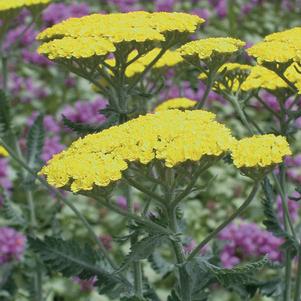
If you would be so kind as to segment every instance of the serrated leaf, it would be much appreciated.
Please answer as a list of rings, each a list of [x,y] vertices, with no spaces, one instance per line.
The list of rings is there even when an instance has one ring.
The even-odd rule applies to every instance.
[[[34,121],[31,127],[30,126],[29,132],[27,138],[27,161],[28,165],[32,168],[35,168],[37,162],[40,162],[40,158],[44,143],[45,133],[43,123],[44,117],[43,115],[39,115]]]
[[[103,123],[99,125],[95,125],[80,123],[69,120],[66,116],[62,115],[62,118],[64,125],[75,132],[80,135],[85,135],[94,133],[99,132],[110,127],[116,123],[117,121],[117,115],[114,115],[109,118]]]
[[[2,195],[3,199],[3,205],[0,211],[3,215],[4,218],[8,220],[10,225],[19,226],[23,228],[24,228],[27,226],[27,222],[22,214],[22,211],[17,208],[16,209],[16,205],[11,203],[11,202],[5,194]]]
[[[284,230],[282,225],[279,223],[278,218],[273,205],[276,199],[271,185],[268,179],[265,177],[263,184],[263,189],[265,197],[262,199],[262,203],[265,219],[263,222],[267,230],[277,237],[285,239],[285,243],[282,246],[282,248],[287,249],[291,248],[291,251],[296,251],[298,247],[298,242],[288,233]]]
[[[230,269],[221,268],[217,266],[211,264],[207,262],[206,264],[208,268],[216,278],[223,286],[228,287],[235,285],[245,285],[253,282],[254,281],[253,277],[256,273],[260,271],[267,265],[269,261],[267,257],[265,257],[258,261],[242,265],[235,266],[234,268]]]
[[[126,268],[130,263],[144,259],[147,259],[154,251],[166,238],[166,236],[161,234],[156,234],[158,235],[150,235],[144,238],[133,245],[131,247],[130,253],[127,255],[123,263],[120,268],[120,270],[122,270]]]
[[[118,290],[122,286],[122,290],[128,290],[129,288],[120,278],[112,273],[112,271],[108,271],[99,266],[98,261],[101,259],[97,252],[87,245],[82,246],[80,243],[70,240],[66,241],[59,238],[47,237],[43,241],[37,238],[28,237],[29,244],[32,250],[39,254],[41,258],[46,265],[52,271],[58,272],[62,273],[64,277],[78,276],[82,279],[88,279],[94,276],[97,276],[98,280],[96,285],[99,286],[99,291],[102,293],[112,290]]]
[[[150,261],[151,266],[153,269],[155,271],[163,277],[163,278],[173,270],[173,265],[171,264],[167,261],[161,256],[160,252],[155,250],[153,254],[151,254],[148,258],[149,263]]]

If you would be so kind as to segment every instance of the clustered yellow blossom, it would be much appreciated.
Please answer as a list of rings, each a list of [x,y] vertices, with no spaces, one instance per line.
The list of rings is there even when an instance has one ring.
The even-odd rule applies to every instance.
[[[203,60],[211,58],[218,55],[228,55],[236,52],[244,46],[246,43],[238,39],[230,38],[208,38],[206,39],[198,40],[190,42],[184,45],[179,49],[180,53],[183,57],[198,56],[199,59]]]
[[[133,161],[146,164],[155,159],[162,160],[167,167],[173,167],[188,160],[198,161],[205,156],[219,156],[228,151],[234,140],[229,130],[223,125],[215,121],[215,114],[200,110],[187,111],[173,110],[167,110],[139,117],[121,125],[112,127],[99,133],[89,135],[76,141],[66,150],[54,156],[42,170],[40,174],[45,175],[49,184],[59,187],[69,186],[73,192],[93,189],[94,185],[103,187],[122,178],[122,172],[128,168],[128,163]]]
[[[63,44],[70,43],[75,46],[78,42],[78,49],[82,46],[82,38],[91,39],[106,39],[115,46],[123,43],[132,42],[138,43],[153,42],[164,42],[170,39],[174,35],[181,33],[192,33],[196,31],[198,26],[205,21],[197,16],[184,13],[170,13],[164,12],[150,13],[141,11],[139,12],[104,14],[94,14],[78,18],[71,18],[49,28],[40,33],[37,38],[45,42],[49,41],[64,40]],[[71,47],[65,47],[63,52],[60,43],[41,45],[43,52],[51,57],[57,57],[52,52],[58,53],[52,48],[58,45],[61,57],[65,56],[70,57]],[[88,46],[91,54],[97,53],[100,46],[99,43],[94,42],[83,49],[86,56]],[[52,49],[47,49],[47,45],[51,45]]]
[[[252,69],[251,65],[235,63],[226,63],[219,68],[217,72],[218,75],[223,74],[222,82],[221,80],[220,82],[218,77],[215,83],[214,90],[220,89],[221,90],[225,90],[229,87],[234,92],[238,90],[241,84],[241,81],[238,74],[248,72]],[[206,80],[208,76],[204,73],[202,73],[197,77],[202,80]],[[224,82],[226,81],[227,83]]]
[[[111,42],[106,39],[91,37],[82,37],[74,39],[75,38],[66,37],[62,39],[58,39],[42,44],[39,48],[38,52],[47,56],[51,60],[55,59],[66,58],[68,59],[73,58],[87,58],[97,56],[105,56],[110,53],[116,50],[115,46]]]
[[[20,9],[24,7],[29,7],[42,4],[46,4],[50,2],[52,0],[0,0],[0,12],[4,12],[6,11]]]
[[[8,153],[4,147],[0,145],[0,156],[6,157],[7,155],[8,157]]]
[[[139,58],[132,63],[126,68],[125,75],[130,78],[138,74],[143,72],[148,65],[159,55],[162,49],[156,48],[149,52]],[[183,60],[179,53],[175,51],[167,50],[162,56],[154,65],[151,69],[160,69],[166,67],[172,67],[182,62]],[[128,61],[132,60],[138,55],[138,51],[132,51],[128,57]],[[114,58],[106,60],[107,64],[113,67],[115,66],[115,59]]]
[[[270,62],[279,63],[289,63],[294,61],[301,62],[301,37],[300,39],[301,31],[301,27],[296,27],[291,29],[271,34],[265,37],[263,41],[256,44],[247,50],[249,54],[257,59],[258,63],[272,63]]]
[[[189,109],[193,108],[196,104],[197,102],[194,100],[188,98],[182,97],[184,98],[175,98],[166,100],[155,108],[155,110],[156,112],[174,109]]]
[[[235,142],[231,148],[232,156],[234,164],[237,168],[241,168],[268,167],[282,162],[284,157],[284,156],[291,155],[291,151],[288,143],[285,137],[281,136],[276,136],[272,134],[267,134],[265,135],[257,135],[247,138],[245,138]]]
[[[257,89],[261,88],[269,90],[275,90],[285,88],[287,88],[287,84],[274,72],[262,66],[258,65],[251,68],[251,72],[250,73],[246,79],[242,84],[241,86],[241,90],[246,91],[252,90],[253,89]]]

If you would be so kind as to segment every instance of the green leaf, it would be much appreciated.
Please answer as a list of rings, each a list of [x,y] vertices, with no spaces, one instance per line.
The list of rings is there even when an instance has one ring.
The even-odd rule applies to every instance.
[[[44,117],[42,114],[37,116],[29,130],[29,132],[27,138],[27,159],[28,165],[32,168],[34,168],[39,161],[40,163],[40,157],[43,147],[44,143],[45,133],[43,123]]]
[[[206,264],[208,268],[212,273],[218,281],[220,283],[225,287],[229,287],[233,285],[245,285],[254,282],[253,276],[258,272],[262,270],[269,262],[268,258],[264,256],[264,258],[260,260],[255,262],[242,265],[235,266],[234,268],[230,269],[221,268],[217,266],[211,264],[207,262]]]
[[[155,250],[148,258],[149,263],[150,261],[151,266],[155,272],[156,271],[159,274],[164,278],[167,275],[172,271],[174,266],[167,261],[163,258],[158,250]]]
[[[4,194],[6,193],[2,194],[3,200],[3,205],[0,211],[3,215],[4,218],[8,220],[10,225],[19,226],[23,228],[24,228],[27,226],[27,222],[22,213],[21,209],[19,208],[9,200],[6,194]]]
[[[125,269],[130,263],[142,260],[143,259],[147,259],[154,251],[159,245],[161,245],[166,238],[166,236],[161,234],[156,234],[154,235],[150,235],[144,238],[133,245],[131,247],[130,253],[127,255],[124,261],[119,270],[119,271]]]
[[[66,116],[62,115],[62,117],[64,125],[75,132],[80,135],[85,135],[93,133],[99,132],[110,127],[115,124],[116,124],[117,119],[117,115],[113,115],[109,118],[103,123],[99,125],[95,125],[80,123],[69,120]]]
[[[271,185],[268,179],[265,177],[263,184],[263,189],[265,197],[262,201],[262,203],[265,219],[263,223],[268,231],[272,233],[277,237],[285,239],[285,243],[281,246],[286,249],[291,249],[294,253],[298,248],[298,242],[288,233],[284,230],[282,225],[279,223],[278,218],[273,205],[274,205],[276,199]]]
[[[1,136],[5,135],[10,130],[11,126],[11,120],[9,103],[5,94],[2,89],[1,91],[0,89],[0,130]]]
[[[62,273],[64,277],[78,276],[82,279],[88,279],[93,276],[97,276],[98,280],[96,285],[98,286],[101,293],[106,293],[107,291],[120,289],[128,291],[130,288],[117,276],[113,274],[111,270],[107,271],[98,264],[101,259],[97,252],[87,245],[82,246],[82,244],[78,242],[70,240],[66,241],[59,238],[50,237],[46,237],[44,241],[37,238],[28,237],[29,244],[32,250],[39,254],[42,260],[51,271]]]

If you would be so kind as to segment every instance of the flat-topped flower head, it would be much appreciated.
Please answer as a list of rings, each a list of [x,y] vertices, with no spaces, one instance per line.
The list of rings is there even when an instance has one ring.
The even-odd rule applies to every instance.
[[[274,41],[289,42],[293,42],[301,39],[301,27],[295,27],[293,28],[279,32],[273,33],[268,35],[263,39],[266,41]]]
[[[128,57],[128,61],[134,60],[133,63],[129,64],[125,71],[125,75],[130,78],[138,74],[142,73],[149,64],[159,55],[162,50],[161,48],[155,48],[136,60],[135,59],[139,52],[135,51],[131,52]],[[184,61],[183,59],[177,51],[167,50],[162,56],[154,65],[152,69],[156,70],[169,67],[172,67]],[[108,60],[107,58],[106,63],[112,67],[116,66],[115,65],[115,59],[113,58]]]
[[[204,60],[212,58],[217,56],[224,55],[230,55],[236,52],[245,46],[245,42],[238,39],[230,38],[224,38],[209,38],[190,42],[184,45],[179,49],[180,53],[184,58],[186,57],[197,56],[200,60]]]
[[[47,4],[52,1],[50,0],[0,0],[0,13],[13,10],[18,10],[25,7],[28,8],[34,6]]]
[[[196,104],[197,102],[198,101],[183,97],[181,98],[174,98],[166,100],[155,108],[155,110],[156,112],[174,109],[181,109],[179,110],[192,109]]]
[[[276,73],[262,66],[258,65],[257,65],[253,67],[252,67],[250,73],[242,84],[241,86],[241,90],[246,91],[248,91],[258,89],[265,89],[273,91],[275,90],[288,88],[288,86],[285,81],[280,78]]]
[[[38,48],[38,53],[46,55],[49,59],[53,60],[58,59],[70,59],[72,58],[77,59],[81,59],[95,57],[105,57],[110,53],[116,50],[115,46],[108,40],[103,38],[87,37],[74,38],[70,37],[64,37],[66,38],[52,40],[52,41],[44,43]]]
[[[215,114],[206,111],[198,110],[190,111],[168,110],[142,116],[129,121],[121,125],[112,127],[97,134],[92,134],[76,141],[66,150],[52,158],[39,174],[46,175],[48,183],[57,187],[64,187],[75,192],[83,190],[92,190],[94,186],[104,187],[122,178],[122,171],[126,170],[131,162],[146,164],[154,160],[161,160],[165,166],[171,168],[187,161],[197,161],[214,157],[218,158],[228,151],[234,140],[229,130],[223,125],[215,121]]]
[[[292,62],[297,58],[298,46],[301,42],[301,41],[295,45],[286,42],[275,40],[267,41],[260,42],[247,49],[247,53],[257,59],[259,64],[270,63],[288,63]]]
[[[266,134],[264,135],[256,135],[248,138],[244,138],[240,140],[234,142],[231,148],[232,156],[234,164],[237,168],[241,168],[248,173],[251,173],[256,170],[262,171],[273,168],[276,164],[283,163],[284,157],[292,154],[288,143],[285,137],[281,136],[276,136],[272,134]]]
[[[8,153],[4,147],[0,145],[0,157],[7,157],[8,155]]]
[[[183,13],[165,13],[161,12],[155,13],[150,13],[141,11],[139,12],[105,14],[94,14],[78,18],[71,18],[53,26],[45,30],[38,35],[38,40],[45,40],[57,38],[68,37],[78,38],[79,37],[103,37],[108,39],[114,43],[130,42],[161,41],[165,41],[168,35],[172,33],[193,33],[197,30],[198,26],[205,21],[197,16]]]

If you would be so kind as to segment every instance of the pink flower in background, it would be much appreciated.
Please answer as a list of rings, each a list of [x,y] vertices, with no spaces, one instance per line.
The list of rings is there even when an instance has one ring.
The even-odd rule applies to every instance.
[[[0,227],[0,265],[13,261],[20,261],[24,253],[26,244],[26,237],[22,234],[14,229],[9,227]]]
[[[260,228],[257,224],[244,221],[241,221],[237,223],[232,223],[219,233],[218,239],[224,242],[224,245],[221,251],[220,256],[222,265],[226,268],[231,268],[241,262],[241,261],[268,255],[270,260],[280,262],[282,258],[280,247],[283,242],[283,240],[274,236],[274,235],[267,231]]]

